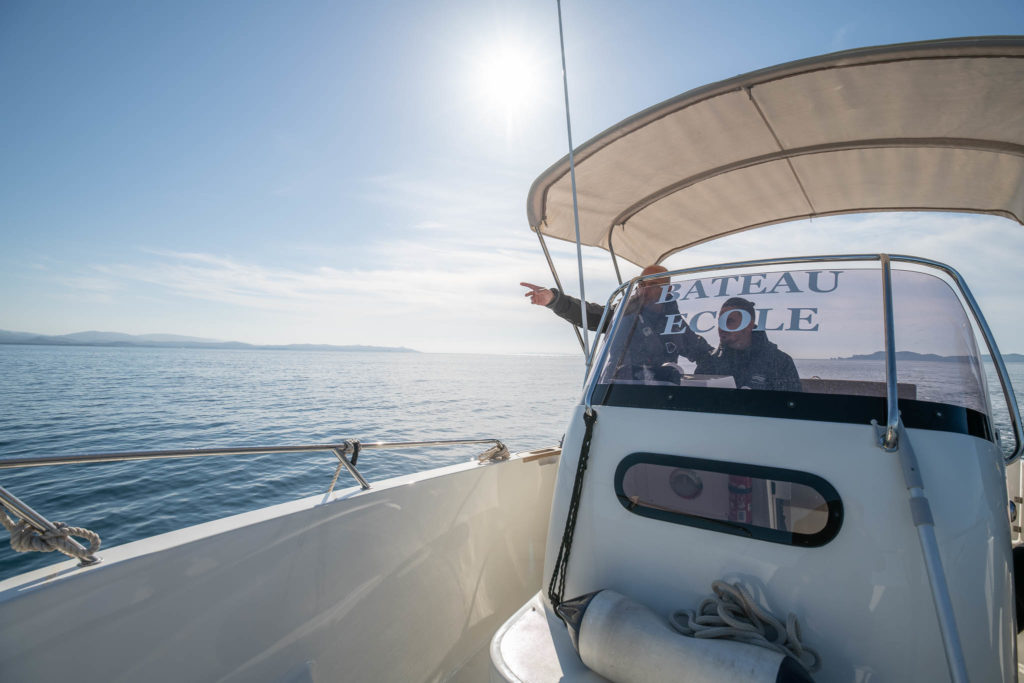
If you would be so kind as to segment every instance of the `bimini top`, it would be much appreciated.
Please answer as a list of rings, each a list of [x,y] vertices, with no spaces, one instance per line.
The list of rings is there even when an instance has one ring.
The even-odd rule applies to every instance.
[[[638,265],[654,263],[679,250],[735,232],[796,219],[865,211],[928,210],[992,213],[1022,222],[1024,215],[1024,36],[950,39],[852,50],[784,64],[692,90],[637,114],[584,143],[575,153],[582,243],[608,249]],[[530,227],[556,239],[575,240],[568,156],[544,172],[530,188],[527,210]]]

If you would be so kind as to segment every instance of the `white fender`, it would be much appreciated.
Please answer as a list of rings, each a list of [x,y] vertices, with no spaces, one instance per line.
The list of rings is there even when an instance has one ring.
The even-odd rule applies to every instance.
[[[561,603],[557,611],[566,622],[583,663],[593,671],[615,683],[651,683],[668,680],[696,683],[731,681],[786,681],[811,683],[812,679],[803,667],[793,658],[772,650],[735,641],[691,638],[678,633],[663,619],[643,605],[611,590],[604,590]]]

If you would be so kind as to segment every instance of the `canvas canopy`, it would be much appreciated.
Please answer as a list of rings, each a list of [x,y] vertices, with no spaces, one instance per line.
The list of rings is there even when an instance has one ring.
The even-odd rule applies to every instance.
[[[658,262],[676,251],[734,232],[797,219],[865,211],[928,210],[998,214],[1020,222],[1024,216],[1024,37],[988,37],[931,41],[846,51],[776,66],[692,90],[637,114],[584,143],[575,153],[581,241],[608,250],[640,266]],[[530,226],[550,238],[575,240],[568,156],[544,172],[531,186],[527,209]]]

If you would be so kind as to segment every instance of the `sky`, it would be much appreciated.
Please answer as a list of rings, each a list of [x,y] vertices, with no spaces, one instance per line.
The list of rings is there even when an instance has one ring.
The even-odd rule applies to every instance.
[[[512,353],[579,353],[568,323],[526,301],[519,281],[552,285],[550,273],[525,217],[526,194],[532,179],[568,152],[555,0],[395,2],[10,2],[0,10],[0,329],[55,334],[97,329],[135,334],[165,333],[264,344],[310,343],[406,346],[429,352]],[[698,86],[782,62],[863,46],[958,36],[1024,33],[1023,0],[964,2],[625,2],[565,0],[563,10],[573,138],[578,145],[637,111]],[[1023,352],[1024,227],[1002,218],[937,214],[885,214],[821,219],[734,235],[669,258],[667,265],[678,267],[769,256],[885,251],[935,258],[958,267],[972,287],[1004,352]],[[587,298],[604,301],[616,282],[607,253],[587,247],[584,257]],[[567,290],[576,292],[574,245],[550,244]]]

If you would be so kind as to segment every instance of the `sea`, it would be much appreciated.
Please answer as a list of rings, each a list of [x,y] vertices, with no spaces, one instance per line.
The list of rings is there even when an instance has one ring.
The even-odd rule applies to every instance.
[[[513,452],[559,444],[572,410],[581,397],[584,370],[582,356],[436,354],[420,353],[0,345],[0,458],[151,450],[338,443],[355,437],[365,442],[498,438]],[[73,465],[0,471],[0,484],[47,518],[96,531],[108,547],[235,514],[326,492],[338,462],[329,452]],[[360,455],[358,469],[369,482],[467,461],[487,446],[367,450]],[[802,375],[849,376],[879,377],[881,363],[867,361],[796,361]],[[14,553],[4,538],[0,543],[0,579],[66,559],[57,553]],[[901,364],[901,381],[925,380],[946,371],[942,363]],[[1009,417],[1001,397],[993,394],[996,427],[1009,437]],[[1024,388],[1024,362],[1007,365],[1015,386]],[[989,388],[998,394],[998,383],[989,363]],[[337,488],[355,484],[343,471]]]

